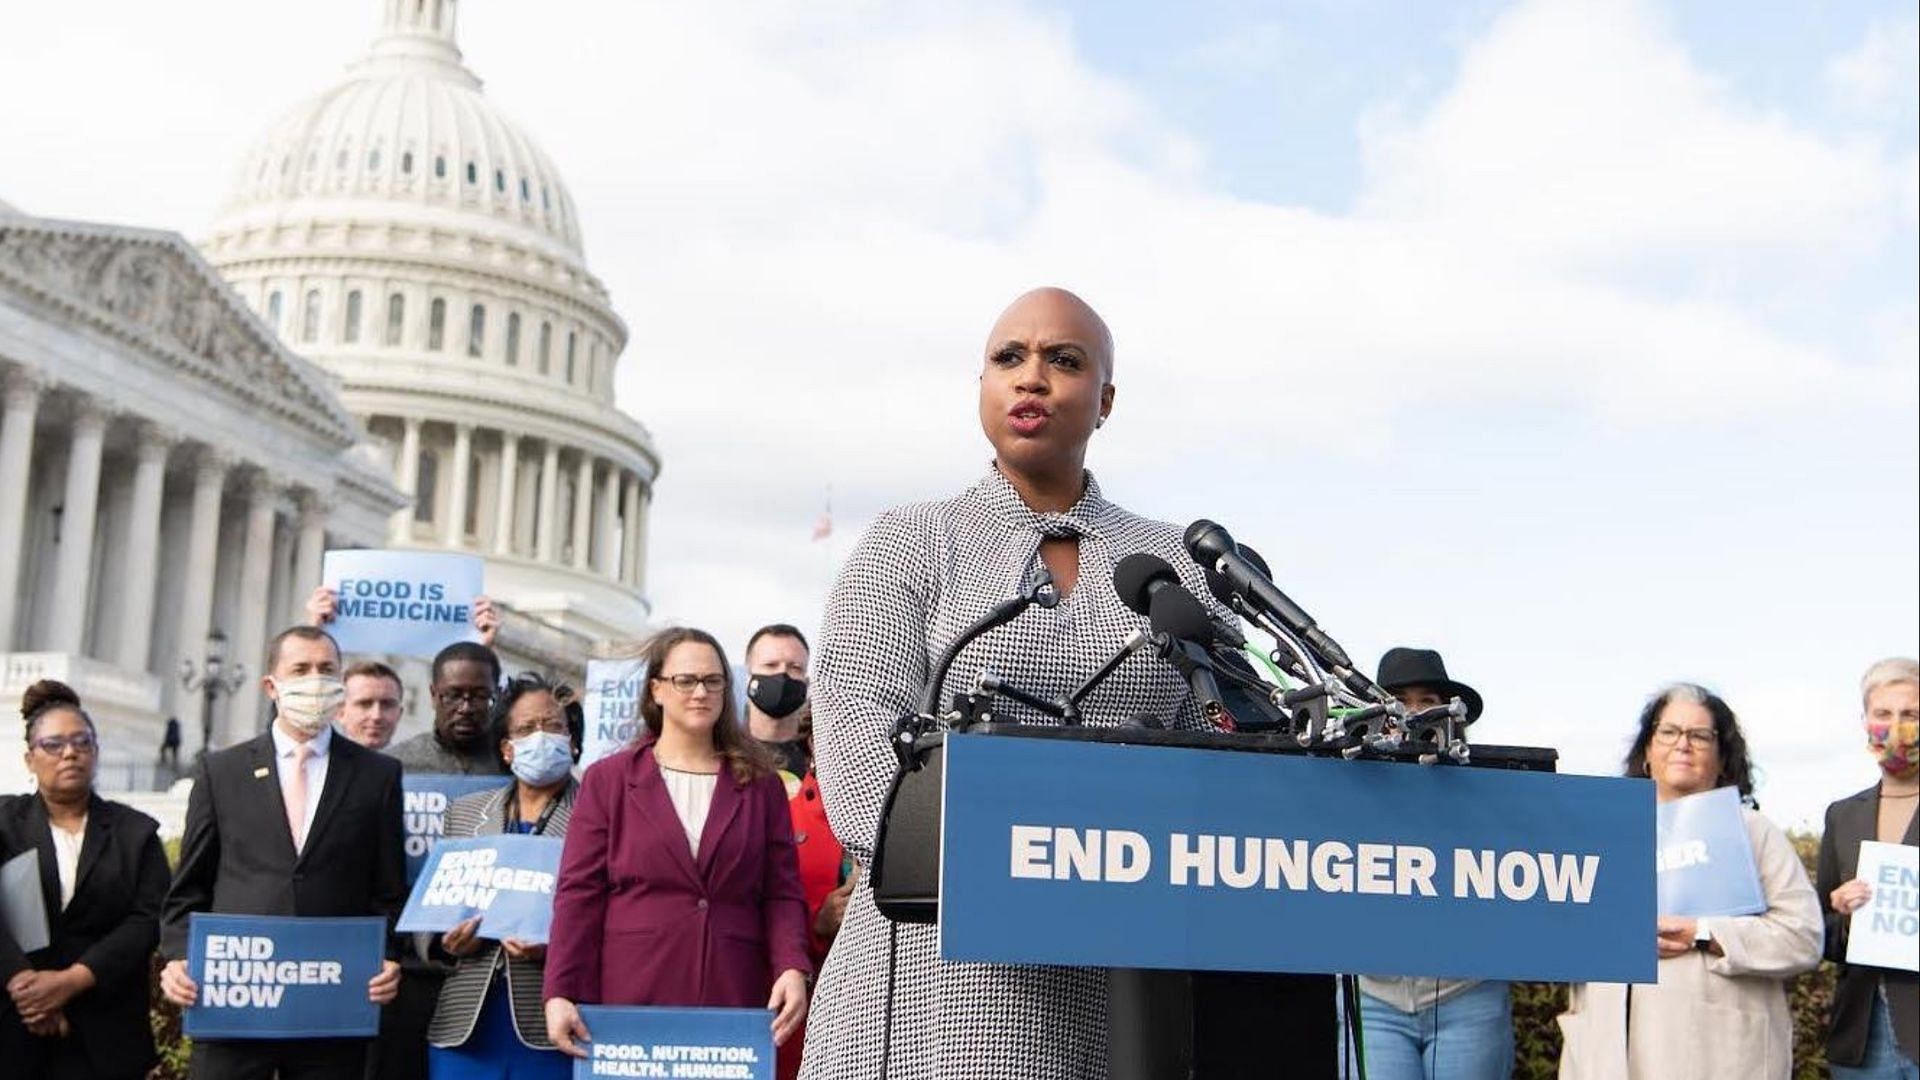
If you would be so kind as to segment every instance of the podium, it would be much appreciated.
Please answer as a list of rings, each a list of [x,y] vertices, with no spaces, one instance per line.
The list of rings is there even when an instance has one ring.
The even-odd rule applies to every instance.
[[[1336,968],[1315,971],[1188,969],[1094,963],[1109,968],[1109,1076],[1116,1080],[1249,1080],[1279,1077],[1335,1077],[1338,1073],[1341,1026],[1336,1011]],[[940,921],[943,823],[949,737],[942,731],[915,738],[887,796],[869,874],[876,905],[887,919],[931,925]],[[1143,747],[1236,754],[1338,757],[1337,751],[1308,752],[1285,733],[1258,735],[1125,727],[1042,726],[980,723],[965,735],[1054,745]],[[1545,748],[1474,746],[1470,768],[1553,773],[1558,754]],[[1255,923],[1239,928],[1249,935],[1292,933],[1288,927]],[[1458,765],[1422,766],[1409,763],[1386,766],[1395,770],[1460,769]],[[1354,769],[1355,763],[1325,761],[1327,769]]]

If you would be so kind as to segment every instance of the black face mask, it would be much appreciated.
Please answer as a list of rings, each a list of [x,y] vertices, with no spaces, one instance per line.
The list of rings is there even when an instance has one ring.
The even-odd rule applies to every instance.
[[[808,685],[807,680],[794,678],[784,673],[751,676],[747,685],[747,695],[750,702],[763,713],[776,719],[788,716],[800,709],[807,701]]]

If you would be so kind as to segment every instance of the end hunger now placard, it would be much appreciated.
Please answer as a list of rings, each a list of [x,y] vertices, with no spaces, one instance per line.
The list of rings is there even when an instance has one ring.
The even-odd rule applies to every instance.
[[[512,782],[505,776],[479,776],[456,774],[425,774],[408,772],[403,777],[403,793],[406,869],[409,885],[417,879],[432,847],[444,835],[446,810],[453,800],[473,792],[503,788]]]
[[[467,554],[389,550],[337,550],[324,553],[323,582],[336,593],[335,618],[326,626],[344,653],[386,654],[430,658],[447,645],[460,641],[478,641],[478,633],[471,624],[473,602],[483,593],[483,559]]]
[[[1658,804],[1657,809],[1658,850],[1656,857],[1659,912],[1666,915],[1700,918],[1755,914],[1767,910],[1736,787],[1723,787]]]
[[[1846,959],[1848,963],[1912,971],[1920,970],[1920,848],[1874,841],[1862,841],[1859,854],[1857,876],[1872,888],[1868,904],[1852,913]]]
[[[638,704],[646,673],[646,665],[638,659],[589,659],[586,665],[586,688],[583,700],[585,728],[580,766],[584,768],[631,741],[639,723]]]
[[[545,943],[548,939],[563,842],[562,838],[509,833],[467,838],[444,839],[435,845],[396,925],[398,932],[446,931],[476,915],[482,916],[477,935],[490,939]]]
[[[183,1032],[195,1039],[258,1039],[371,1036],[378,1031],[379,1008],[368,999],[368,983],[381,970],[387,926],[380,917],[294,918],[195,913],[190,916],[188,970],[200,987],[197,1002],[183,1011]]]
[[[573,1061],[573,1080],[608,1078],[697,1078],[701,1080],[774,1080],[776,1061],[771,1029],[773,1012],[759,1009],[580,1006],[579,1013],[591,1037],[586,1047],[589,1056]]]

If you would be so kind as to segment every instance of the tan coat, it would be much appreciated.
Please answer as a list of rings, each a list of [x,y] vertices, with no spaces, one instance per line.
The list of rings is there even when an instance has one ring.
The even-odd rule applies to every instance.
[[[1818,966],[1823,930],[1820,906],[1792,844],[1778,827],[1755,811],[1742,810],[1769,909],[1759,915],[1708,919],[1709,927],[1724,956],[1695,951],[1659,962],[1657,984],[1631,987],[1631,1032],[1628,1036],[1628,986],[1609,983],[1575,984],[1571,989],[1570,1008],[1558,1018],[1564,1040],[1558,1075],[1566,1080],[1787,1080],[1792,1064],[1792,1021],[1786,994],[1787,979]],[[1648,948],[1654,948],[1654,932],[1649,927]]]

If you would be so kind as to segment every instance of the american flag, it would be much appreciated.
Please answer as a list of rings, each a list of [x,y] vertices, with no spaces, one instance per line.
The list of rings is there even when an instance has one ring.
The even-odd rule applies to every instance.
[[[832,533],[831,495],[829,491],[823,510],[813,525],[811,536],[811,540],[816,542],[828,539]]]

